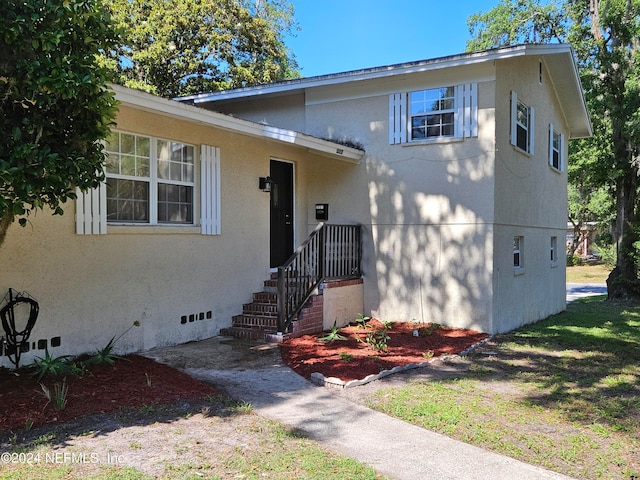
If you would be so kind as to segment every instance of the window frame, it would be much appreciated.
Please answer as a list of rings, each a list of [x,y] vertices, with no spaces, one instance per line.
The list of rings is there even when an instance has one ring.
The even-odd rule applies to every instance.
[[[558,237],[556,236],[551,236],[550,239],[550,263],[552,267],[553,267],[557,266],[558,262],[558,258],[557,241]]]
[[[553,124],[549,124],[549,166],[554,170],[558,172],[564,172],[564,135],[560,132],[556,130]],[[556,153],[557,155],[557,166],[556,163]],[[556,138],[557,140],[557,146],[556,143]]]
[[[517,235],[513,237],[513,268],[515,274],[520,274],[524,272],[524,236]]]
[[[119,219],[110,220],[109,215],[109,203],[115,199],[107,195],[107,225],[164,226],[178,227],[183,226],[190,227],[195,226],[197,217],[196,213],[197,177],[196,173],[197,157],[197,149],[195,145],[159,137],[139,134],[118,130],[113,130],[111,135],[118,135],[118,152],[109,148],[109,141],[105,141],[105,151],[120,156],[118,165],[119,169],[118,173],[109,170],[109,158],[105,169],[105,183],[109,184],[109,180],[143,182],[147,184],[147,221]],[[159,191],[162,184],[190,189],[189,202],[178,202],[179,205],[190,205],[190,218],[185,221],[173,221],[161,220]],[[133,136],[137,146],[138,139],[144,139],[148,141],[148,175],[125,174],[121,173],[122,135]],[[174,145],[179,146],[179,150],[190,149],[190,155],[191,163],[185,162],[180,162],[181,173],[185,167],[190,167],[190,180],[184,180],[182,172],[181,179],[165,178],[159,173],[159,166],[164,162],[171,171],[171,165],[178,163],[169,155],[168,159],[160,159],[161,148],[159,143],[165,143],[171,151]]]
[[[511,126],[510,141],[513,146],[519,151],[532,156],[534,155],[535,137],[535,110],[533,106],[519,100],[516,91],[511,91]],[[525,136],[525,148],[521,145],[519,133],[524,130]],[[523,109],[525,111],[526,125],[520,121],[521,117],[520,113]]]
[[[446,139],[459,137],[457,121],[458,110],[459,108],[458,101],[457,88],[454,84],[446,86],[412,91],[408,93],[407,125],[408,139],[409,143],[418,142],[426,142],[442,139]],[[427,119],[421,126],[416,126],[413,120],[427,117],[439,117],[440,121],[436,123],[429,124]],[[425,107],[430,104],[436,104],[440,107],[444,107],[443,103],[450,103],[450,108],[441,108],[429,109]],[[418,129],[424,129],[424,137],[414,137],[414,132]],[[437,127],[440,131],[440,135],[428,135],[429,130]],[[414,113],[414,106],[424,104],[425,108]],[[447,125],[451,130],[451,134],[442,134],[442,132]],[[430,93],[439,92],[437,98],[430,99]],[[450,116],[451,121],[447,122],[443,121],[445,116]],[[414,96],[422,95],[422,99],[416,98],[414,101]]]

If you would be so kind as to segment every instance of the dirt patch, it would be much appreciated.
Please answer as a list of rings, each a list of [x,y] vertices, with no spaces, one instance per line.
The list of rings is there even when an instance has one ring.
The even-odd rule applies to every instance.
[[[418,325],[411,322],[395,322],[387,327],[374,318],[364,325],[350,325],[338,330],[337,334],[343,338],[325,342],[313,334],[289,340],[282,345],[282,358],[288,366],[305,378],[310,378],[312,373],[317,372],[327,377],[334,377],[345,381],[358,380],[394,367],[426,362],[431,359],[459,353],[487,338],[487,334],[471,330],[444,327],[434,324]],[[380,348],[382,342],[386,348]]]

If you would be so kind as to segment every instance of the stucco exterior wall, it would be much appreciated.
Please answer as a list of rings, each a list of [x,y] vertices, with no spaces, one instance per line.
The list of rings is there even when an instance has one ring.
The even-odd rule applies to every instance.
[[[128,132],[153,136],[197,145],[204,144],[220,147],[221,154],[221,235],[201,235],[199,226],[185,227],[109,226],[107,235],[76,235],[75,230],[75,202],[66,202],[64,215],[53,217],[46,211],[32,215],[27,228],[12,225],[0,250],[0,291],[4,297],[9,288],[28,292],[40,303],[40,314],[31,336],[30,341],[46,340],[51,356],[78,354],[104,347],[112,337],[120,335],[136,321],[141,322],[118,341],[116,351],[123,353],[216,336],[221,327],[230,326],[232,315],[240,313],[242,304],[250,301],[252,292],[260,291],[269,273],[269,196],[258,189],[258,177],[268,175],[270,158],[281,158],[302,163],[309,160],[306,150],[267,140],[240,135],[202,124],[141,111],[123,105],[117,118],[117,129]],[[44,355],[44,349],[23,353],[22,364],[29,363],[35,357]],[[305,207],[300,209],[299,223],[306,229],[307,220]],[[50,339],[60,336],[60,347],[51,347]],[[8,359],[1,356],[0,365],[9,366]],[[196,180],[195,204],[199,203],[199,193]]]
[[[335,93],[340,101],[333,101],[328,91],[312,93],[307,96],[306,132],[317,136],[359,142],[367,152],[365,160],[358,166],[326,169],[317,165],[309,166],[309,209],[320,199],[330,204],[330,223],[362,223],[364,231],[363,259],[365,313],[387,320],[405,321],[414,319],[488,331],[491,327],[492,305],[494,155],[493,106],[495,83],[487,79],[492,73],[485,68],[479,73],[484,80],[479,85],[478,138],[454,139],[436,143],[389,145],[388,140],[389,94],[408,88],[421,89],[470,81],[473,77],[467,68],[435,78],[422,74],[394,83],[384,82],[379,85]],[[358,98],[347,98],[351,92]]]
[[[503,332],[565,310],[566,255],[564,245],[566,223],[567,187],[566,162],[568,158],[568,143],[569,133],[550,79],[542,61],[542,81],[540,81],[540,58],[529,57],[500,62],[497,66],[496,99],[496,144],[495,235],[494,320],[493,331]],[[535,108],[534,155],[529,155],[512,146],[509,141],[510,121],[510,94],[512,90],[517,92],[519,100]],[[563,154],[565,171],[559,172],[549,166],[549,122],[565,135]],[[513,240],[515,236],[524,237],[523,261],[525,267],[517,272],[513,267]],[[557,260],[553,265],[550,260],[550,243],[553,236],[557,237]]]

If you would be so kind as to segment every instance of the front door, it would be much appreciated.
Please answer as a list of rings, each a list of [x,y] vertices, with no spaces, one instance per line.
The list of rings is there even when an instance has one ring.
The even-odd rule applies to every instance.
[[[293,164],[274,160],[270,161],[270,176],[272,181],[270,215],[270,264],[271,268],[275,268],[284,264],[293,252]]]

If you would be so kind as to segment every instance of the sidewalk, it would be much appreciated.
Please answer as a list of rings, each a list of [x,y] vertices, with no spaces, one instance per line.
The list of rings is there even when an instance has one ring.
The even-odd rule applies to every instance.
[[[237,341],[217,337],[206,341],[148,351],[145,355],[183,370],[195,377],[219,387],[234,399],[249,402],[257,414],[289,426],[317,441],[330,450],[346,455],[373,467],[380,473],[399,480],[513,480],[568,479],[568,477],[497,454],[464,443],[393,418],[354,403],[335,394],[331,389],[315,386],[282,364],[277,347]]]

